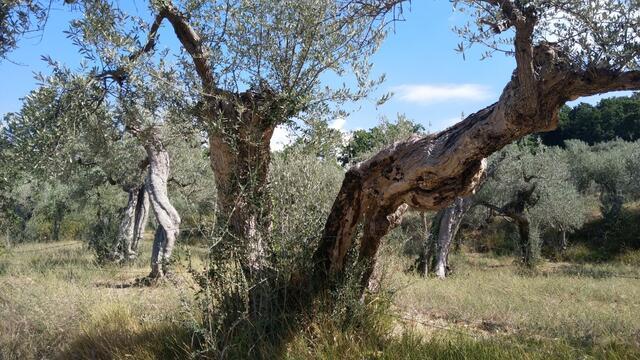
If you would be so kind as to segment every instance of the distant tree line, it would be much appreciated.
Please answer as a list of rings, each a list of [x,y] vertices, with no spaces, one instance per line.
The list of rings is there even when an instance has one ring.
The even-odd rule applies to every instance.
[[[618,138],[628,141],[634,141],[640,139],[640,93],[635,93],[630,96],[602,99],[596,106],[585,103],[581,103],[572,108],[566,105],[562,108],[559,117],[559,125],[556,130],[540,134],[544,144],[551,146],[563,146],[566,140],[577,139],[592,145],[596,143],[608,141]]]

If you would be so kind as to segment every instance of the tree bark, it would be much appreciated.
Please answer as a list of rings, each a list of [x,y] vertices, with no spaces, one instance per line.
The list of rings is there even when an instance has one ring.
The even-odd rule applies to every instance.
[[[452,205],[443,210],[443,214],[441,220],[438,234],[436,258],[434,270],[435,274],[438,278],[445,278],[449,270],[448,261],[449,254],[452,242],[456,236],[463,218],[466,213],[471,207],[473,203],[472,197],[466,197],[462,198],[457,198]]]
[[[238,245],[243,258],[241,262],[244,275],[249,283],[250,293],[249,305],[251,316],[255,319],[264,311],[270,295],[271,266],[269,236],[269,226],[270,211],[268,199],[267,176],[270,159],[270,141],[276,125],[288,119],[300,110],[298,103],[280,96],[262,83],[244,92],[230,92],[218,87],[210,60],[200,35],[190,24],[188,19],[169,1],[162,5],[151,28],[147,45],[132,57],[153,48],[159,25],[165,18],[169,21],[178,39],[191,58],[202,86],[200,115],[202,122],[208,126],[211,165],[216,179],[219,220],[226,231],[225,237]]]
[[[427,223],[426,216],[423,212],[422,215],[424,230],[424,239],[420,253],[416,262],[416,270],[419,275],[423,277],[427,277],[430,269],[432,257],[435,251],[435,237],[439,232],[439,228],[443,214],[440,210],[434,217],[430,229]]]
[[[168,196],[167,183],[169,178],[170,166],[170,160],[168,152],[162,143],[160,136],[159,129],[152,128],[148,130],[144,145],[149,159],[149,171],[146,182],[147,191],[151,205],[158,223],[158,227],[155,234],[152,250],[150,278],[159,278],[165,275],[179,231],[180,218],[178,213],[169,200]]]
[[[144,185],[138,190],[134,224],[134,229],[133,233],[131,249],[133,253],[137,254],[139,246],[139,244],[143,237],[146,226],[148,221],[150,206],[149,196],[147,190],[146,185]]]
[[[136,254],[132,247],[133,243],[136,224],[136,213],[138,201],[138,192],[143,187],[131,187],[125,190],[128,194],[128,199],[127,206],[123,209],[117,236],[112,246],[112,258],[117,261],[125,259],[131,259],[135,258]]]
[[[225,131],[213,128],[209,130],[210,151],[210,163],[216,179],[217,193],[218,218],[226,240],[231,242],[240,251],[242,271],[251,289],[249,293],[249,312],[254,319],[267,315],[271,293],[272,275],[270,237],[270,207],[268,195],[268,171],[271,158],[270,143],[275,126],[261,109],[264,104],[269,102],[267,90],[259,91],[254,89],[236,95],[227,94],[226,101],[217,103],[216,111]]]
[[[562,229],[560,231],[560,246],[561,252],[567,251],[568,243],[566,235],[566,230]]]
[[[148,220],[149,204],[149,199],[146,193],[146,185],[143,184],[139,186],[125,185],[122,187],[128,194],[127,206],[123,208],[117,235],[112,244],[110,256],[111,260],[119,261],[135,259],[137,256],[139,242],[142,237]],[[98,213],[98,219],[102,221]],[[144,165],[146,169],[146,161]]]
[[[534,47],[532,43],[532,33],[523,28],[516,30],[515,44],[517,67],[497,102],[471,115],[459,123],[439,133],[422,137],[414,136],[384,149],[370,159],[358,164],[349,170],[335,201],[325,226],[324,232],[314,257],[315,269],[314,280],[322,280],[341,272],[344,267],[344,255],[353,242],[357,224],[363,220],[365,213],[376,214],[375,220],[381,224],[369,224],[366,228],[379,229],[366,235],[368,249],[377,249],[377,244],[386,233],[385,214],[392,214],[402,203],[420,211],[437,210],[447,206],[456,198],[469,195],[478,183],[484,170],[483,159],[513,141],[530,133],[553,130],[557,127],[559,109],[565,102],[584,96],[616,90],[640,88],[640,71],[621,72],[608,69],[572,67],[569,59],[552,44],[543,43]],[[367,251],[366,256],[375,256],[375,251]]]
[[[533,265],[532,253],[530,245],[530,221],[524,216],[519,216],[514,219],[518,228],[519,238],[519,242],[521,254],[521,263],[528,267],[532,267]]]

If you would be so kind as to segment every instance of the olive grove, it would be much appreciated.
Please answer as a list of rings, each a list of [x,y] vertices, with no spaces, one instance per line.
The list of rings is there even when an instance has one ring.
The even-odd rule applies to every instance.
[[[582,97],[621,90],[640,90],[640,5],[637,1],[457,0],[452,3],[470,22],[456,29],[462,39],[457,49],[463,52],[471,46],[484,46],[487,58],[498,52],[514,57],[516,66],[497,100],[443,131],[430,134],[420,125],[401,116],[395,124],[385,121],[371,131],[357,130],[343,148],[343,134],[327,126],[327,121],[347,115],[345,105],[370,98],[384,77],[372,78],[371,58],[387,35],[389,25],[401,17],[410,0],[149,0],[141,13],[109,0],[65,1],[82,14],[71,22],[67,34],[85,60],[75,71],[47,57],[53,74],[39,77],[41,86],[25,99],[21,112],[7,115],[0,140],[0,164],[7,168],[0,178],[0,206],[17,210],[13,200],[24,203],[14,177],[26,175],[50,181],[52,198],[72,198],[84,192],[94,197],[96,229],[109,222],[107,256],[119,259],[134,258],[151,209],[156,225],[151,260],[151,279],[162,278],[170,269],[174,248],[185,222],[206,238],[208,254],[204,271],[192,273],[199,286],[198,298],[203,310],[203,340],[223,354],[235,337],[244,336],[251,342],[280,339],[280,325],[295,322],[321,300],[335,301],[343,284],[360,300],[371,279],[382,239],[410,212],[439,211],[431,227],[430,243],[423,247],[422,272],[433,264],[438,277],[446,276],[449,249],[466,212],[480,204],[516,225],[523,264],[534,266],[539,249],[540,229],[569,232],[586,222],[587,205],[579,192],[597,184],[604,217],[614,218],[621,210],[624,197],[637,194],[637,147],[623,143],[611,146],[628,155],[623,159],[611,151],[606,161],[592,159],[599,146],[568,142],[565,150],[544,146],[508,145],[527,135],[554,130],[567,112],[565,103]],[[272,152],[270,145],[276,126],[301,126],[303,135],[282,152]],[[109,198],[125,205],[119,214],[102,223],[109,185],[124,190]],[[54,205],[46,208],[56,224],[69,210],[58,206],[63,201],[37,201]],[[12,37],[0,47],[0,57],[18,45]],[[629,100],[627,122],[635,122],[634,103]],[[64,179],[78,187],[68,194]],[[7,12],[0,8],[0,21],[7,21]]]

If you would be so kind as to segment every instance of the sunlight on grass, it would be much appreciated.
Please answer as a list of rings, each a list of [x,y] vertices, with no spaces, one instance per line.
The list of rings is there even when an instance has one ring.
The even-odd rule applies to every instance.
[[[637,358],[640,354],[640,284],[634,277],[640,275],[637,267],[623,262],[594,264],[545,263],[537,274],[522,274],[515,265],[513,257],[472,254],[456,254],[452,259],[456,272],[446,280],[426,279],[404,272],[410,260],[383,250],[384,285],[393,293],[391,307],[380,310],[373,309],[359,325],[344,328],[329,316],[321,315],[292,337],[277,358],[299,359],[571,359],[587,357],[613,359]],[[174,280],[152,287],[119,287],[147,274],[148,265],[143,257],[128,265],[97,265],[92,251],[75,242],[61,242],[55,247],[51,244],[31,244],[10,249],[0,257],[0,358],[13,359],[49,358],[66,359],[148,359],[197,358],[200,315],[194,301],[193,281],[184,269],[189,260],[201,268],[206,258],[206,249],[184,245],[178,250]],[[150,244],[145,242],[141,253],[148,253]]]

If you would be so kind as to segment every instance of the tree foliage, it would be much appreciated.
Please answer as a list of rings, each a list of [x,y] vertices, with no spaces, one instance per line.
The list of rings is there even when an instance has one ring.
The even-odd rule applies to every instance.
[[[48,10],[51,5],[52,0],[47,1],[31,0],[3,0],[0,4],[0,59],[5,58],[10,52],[16,48],[21,37],[28,33],[41,31],[46,21],[48,14]]]
[[[530,261],[539,256],[540,242],[538,232],[552,230],[559,232],[565,231],[570,232],[578,229],[586,222],[590,203],[587,198],[580,194],[574,184],[568,154],[562,149],[541,145],[534,147],[524,147],[513,145],[504,149],[493,161],[500,161],[497,169],[480,190],[477,196],[478,202],[498,211],[498,213],[518,221],[517,217],[523,217],[530,228],[529,239],[519,239],[524,243],[528,243]]]
[[[614,222],[619,216],[624,202],[634,200],[638,196],[636,183],[637,167],[638,163],[636,156],[640,147],[640,142],[627,142],[618,140],[610,142],[598,144],[592,146],[580,141],[571,141],[567,142],[568,155],[577,186],[584,192],[588,192],[591,186],[595,186],[599,197],[602,214],[609,223]]]

